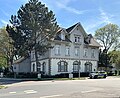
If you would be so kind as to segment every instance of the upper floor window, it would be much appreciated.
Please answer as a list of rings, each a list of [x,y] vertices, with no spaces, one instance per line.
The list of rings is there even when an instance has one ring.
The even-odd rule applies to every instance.
[[[75,42],[77,42],[77,43],[81,42],[81,36],[75,36]]]
[[[95,49],[92,49],[91,56],[93,58],[95,58]]]
[[[84,52],[84,57],[87,57],[87,49],[85,47]]]
[[[66,46],[66,53],[65,51],[66,55],[70,55],[70,47],[68,46]]]
[[[79,48],[75,48],[75,55],[78,56],[79,54]]]
[[[36,53],[32,52],[31,57],[31,59],[35,59],[35,54]]]
[[[60,45],[56,45],[55,48],[55,53],[56,55],[60,55]]]

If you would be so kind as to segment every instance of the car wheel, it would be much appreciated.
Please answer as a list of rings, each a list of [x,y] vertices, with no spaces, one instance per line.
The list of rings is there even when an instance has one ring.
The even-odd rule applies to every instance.
[[[104,75],[104,78],[106,78],[106,75]]]
[[[94,76],[94,79],[97,79],[98,77],[99,76]]]

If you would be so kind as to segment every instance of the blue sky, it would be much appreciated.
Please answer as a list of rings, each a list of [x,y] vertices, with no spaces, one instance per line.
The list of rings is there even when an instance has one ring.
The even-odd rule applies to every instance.
[[[105,25],[109,23],[113,23],[119,25],[120,27],[120,0],[39,0],[43,3],[45,3],[48,8],[53,11],[57,19],[58,24],[62,27],[66,28],[70,26],[76,24],[74,23],[80,22],[84,28],[87,33],[91,33],[94,34],[97,29],[104,26]],[[0,27],[4,26],[9,23],[9,20],[11,15],[15,15],[20,7],[25,4],[29,0],[1,0],[0,3]]]

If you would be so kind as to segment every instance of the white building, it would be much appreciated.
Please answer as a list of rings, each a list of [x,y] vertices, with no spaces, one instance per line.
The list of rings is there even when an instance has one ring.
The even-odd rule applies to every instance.
[[[35,61],[35,55],[33,51],[31,54],[31,64],[30,69],[31,67],[31,72],[37,72],[41,71],[45,73],[47,75],[54,75],[63,73],[67,73],[78,72],[79,68],[79,64],[80,66],[80,72],[88,72],[95,71],[97,70],[98,62],[99,50],[100,44],[96,42],[94,38],[93,38],[91,34],[88,35],[85,31],[83,27],[82,27],[80,23],[78,23],[66,29],[62,28],[57,34],[53,41],[50,42],[53,47],[52,49],[48,49],[50,50],[42,56],[39,56],[39,63],[37,67]]]

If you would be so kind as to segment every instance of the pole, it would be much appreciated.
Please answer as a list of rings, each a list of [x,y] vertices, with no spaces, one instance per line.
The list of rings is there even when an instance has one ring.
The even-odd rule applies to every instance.
[[[80,77],[80,60],[79,63],[79,69],[78,67],[79,75],[79,79]]]

